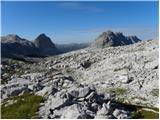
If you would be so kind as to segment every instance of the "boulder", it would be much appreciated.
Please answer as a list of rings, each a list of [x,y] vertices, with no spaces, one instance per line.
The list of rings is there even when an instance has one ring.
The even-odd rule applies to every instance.
[[[105,116],[110,114],[110,112],[108,108],[107,109],[107,104],[105,103],[103,103],[102,107],[97,113],[98,116]]]
[[[118,109],[115,109],[113,113],[113,114],[117,119],[118,117],[121,113],[122,112]]]
[[[69,90],[68,89],[68,94],[73,97],[76,98],[83,98],[87,96],[91,91],[92,90],[88,87],[78,87],[80,88],[73,89],[73,88]]]
[[[47,96],[51,94],[52,90],[52,86],[48,86],[50,87],[45,87],[41,90],[36,92],[35,94],[41,96]]]
[[[28,88],[32,91],[36,92],[41,90],[45,87],[41,84],[43,83],[38,82],[37,83],[29,85]]]
[[[79,88],[78,91],[79,93],[78,98],[86,97],[91,91],[89,87],[85,87],[83,88]]]
[[[83,62],[80,64],[83,68],[89,68],[91,66],[91,62],[88,60]]]
[[[116,108],[113,112],[114,117],[116,117],[118,119],[130,119],[132,117],[130,116],[129,115],[126,111],[125,112],[122,108],[121,110]]]
[[[74,104],[68,107],[67,108],[66,110],[61,117],[62,119],[66,118],[73,119],[86,119],[87,117],[87,115],[83,112],[80,111],[79,106],[78,104]]]

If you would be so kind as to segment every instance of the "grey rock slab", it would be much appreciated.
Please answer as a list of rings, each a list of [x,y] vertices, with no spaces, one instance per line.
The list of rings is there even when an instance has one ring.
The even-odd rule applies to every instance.
[[[88,94],[89,94],[90,90],[90,88],[89,87],[85,87],[83,88],[79,88],[78,92],[79,90],[79,95],[78,96],[79,98],[84,97]]]
[[[74,104],[72,105],[68,107],[67,108],[65,112],[64,110],[63,116],[62,114],[61,118],[76,119],[86,119],[87,117],[84,113],[80,112],[80,111],[77,104]]]

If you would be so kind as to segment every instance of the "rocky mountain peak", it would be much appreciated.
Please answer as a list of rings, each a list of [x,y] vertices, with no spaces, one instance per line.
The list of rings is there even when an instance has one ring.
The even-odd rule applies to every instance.
[[[20,37],[18,35],[14,34],[8,34],[7,37],[9,38],[16,39],[20,39]]]
[[[101,48],[107,47],[111,47],[111,46],[113,47],[118,46],[127,45],[135,43],[142,40],[139,39],[135,36],[131,36],[127,37],[122,34],[124,33],[119,32],[115,32],[115,33],[111,31],[107,31],[105,32],[104,32],[100,35],[98,36],[96,40],[95,40],[91,46]]]
[[[118,36],[124,36],[122,32],[116,32],[115,34]]]
[[[37,49],[38,48],[41,52],[42,54],[46,56],[50,55],[54,55],[58,53],[59,53],[59,52],[55,45],[50,38],[43,33],[39,35],[33,42]]]
[[[106,36],[113,35],[114,35],[114,32],[113,32],[109,30],[107,31],[102,33],[102,35]]]
[[[100,34],[98,38],[101,38],[106,39],[111,38],[115,36],[114,32],[110,31],[105,31],[107,32],[103,32],[101,35]]]
[[[8,34],[8,35],[1,37],[1,41],[4,42],[20,42],[24,40],[25,39],[23,39],[17,35],[15,34]]]
[[[39,48],[50,47],[55,47],[55,45],[48,36],[47,36],[43,33],[39,35],[34,41],[35,46]]]
[[[46,33],[40,33],[42,34],[38,35],[37,39],[44,39],[49,38],[44,34]]]

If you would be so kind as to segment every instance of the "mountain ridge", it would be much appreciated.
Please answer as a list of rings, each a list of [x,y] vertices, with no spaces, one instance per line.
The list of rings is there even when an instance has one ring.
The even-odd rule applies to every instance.
[[[44,34],[40,34],[34,41],[30,41],[26,39],[22,38],[17,35],[13,34],[8,34],[10,35],[2,36],[1,39],[2,57],[17,57],[21,56],[28,57],[43,57],[51,55],[54,55],[58,53],[58,50],[55,45],[51,40],[51,39]]]
[[[90,43],[85,43],[77,44],[73,43],[69,44],[56,44],[44,33],[39,34],[33,41],[30,41],[19,36],[15,34],[10,34],[1,37],[2,56],[2,57],[7,58],[15,58],[36,57],[44,57],[51,56],[59,54],[61,54],[72,51],[89,47],[99,48],[112,47],[127,45],[133,44],[138,42],[141,41],[138,37],[134,36],[124,36],[123,33],[119,32],[115,32],[115,33],[109,30],[109,31],[104,32],[97,37],[94,42]]]

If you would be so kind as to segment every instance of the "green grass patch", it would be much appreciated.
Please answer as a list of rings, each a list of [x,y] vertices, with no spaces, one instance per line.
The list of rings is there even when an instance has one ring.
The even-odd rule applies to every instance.
[[[129,110],[133,112],[131,115],[131,118],[134,119],[159,119],[159,108],[145,106],[141,105],[137,105],[129,103],[125,103],[118,101],[115,102],[118,103],[122,105],[123,107],[128,109]]]
[[[44,101],[44,98],[40,96],[38,96],[31,94],[25,94],[21,96],[17,96],[9,98],[11,100],[17,100],[17,102],[13,104],[6,106],[4,105],[7,103],[2,104],[1,107],[1,118],[4,119],[23,119],[38,118],[38,116],[36,112],[38,111],[39,105],[41,103]]]
[[[141,109],[138,110],[132,114],[132,119],[159,119],[159,114],[152,111],[148,111]]]
[[[132,119],[158,119],[159,117],[159,109],[157,108],[144,106],[138,105],[134,105],[126,103],[116,102],[122,104],[123,106],[124,107],[129,109],[133,111],[132,115],[131,116]],[[144,109],[144,108],[149,109],[151,110],[149,111]]]

